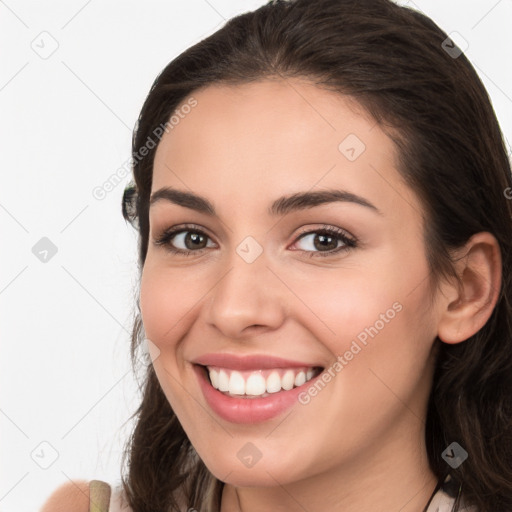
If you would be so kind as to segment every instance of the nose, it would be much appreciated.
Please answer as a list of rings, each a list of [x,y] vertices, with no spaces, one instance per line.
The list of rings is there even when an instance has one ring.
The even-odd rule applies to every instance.
[[[264,251],[252,263],[234,251],[231,257],[227,259],[225,270],[212,290],[206,313],[207,322],[216,328],[225,336],[234,339],[249,335],[254,335],[256,331],[264,332],[276,329],[283,323],[286,317],[286,288],[270,267]]]

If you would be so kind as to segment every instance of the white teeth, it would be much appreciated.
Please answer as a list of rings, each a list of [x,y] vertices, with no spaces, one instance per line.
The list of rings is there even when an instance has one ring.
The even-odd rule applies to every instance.
[[[294,387],[294,383],[295,377],[294,372],[291,370],[287,370],[282,379],[282,388],[286,390],[290,390]]]
[[[237,371],[232,371],[229,380],[229,392],[233,394],[237,394],[241,395],[245,394],[245,381],[241,374]]]
[[[211,382],[213,387],[217,389],[219,388],[219,375],[217,371],[211,371],[209,375],[210,375]]]
[[[266,391],[266,382],[263,376],[259,373],[252,373],[248,378],[245,384],[245,393],[248,395],[263,395]]]
[[[278,372],[274,371],[267,377],[266,384],[266,389],[268,393],[272,393],[279,392],[281,389],[281,380],[279,375]]]
[[[244,395],[248,397],[268,396],[268,394],[280,392],[282,390],[289,390],[302,385],[307,381],[312,379],[317,373],[312,368],[308,369],[289,369],[283,372],[283,370],[258,370],[250,372],[247,371],[243,372],[232,370],[217,368],[207,368],[212,386],[220,391],[233,395]]]
[[[219,372],[218,381],[218,390],[224,392],[229,391],[229,380],[228,375],[224,370],[220,370]],[[212,383],[213,385],[213,381],[212,379]]]
[[[305,372],[301,371],[296,375],[294,383],[296,387],[300,386],[306,382],[306,376]]]

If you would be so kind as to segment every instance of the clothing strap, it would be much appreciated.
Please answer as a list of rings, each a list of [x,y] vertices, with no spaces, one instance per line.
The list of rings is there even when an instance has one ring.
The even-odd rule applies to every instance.
[[[103,481],[97,480],[91,480],[89,483],[90,498],[89,503],[89,512],[108,512],[110,503],[111,492],[111,488],[109,484]]]

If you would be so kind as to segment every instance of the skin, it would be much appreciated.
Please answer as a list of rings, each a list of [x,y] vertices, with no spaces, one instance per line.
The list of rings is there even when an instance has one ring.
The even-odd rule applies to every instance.
[[[501,276],[499,247],[490,233],[476,234],[463,250],[457,267],[464,285],[446,281],[436,290],[432,303],[423,233],[422,206],[416,194],[405,185],[395,166],[395,149],[391,140],[353,100],[299,80],[264,80],[241,86],[210,86],[193,93],[198,105],[163,137],[155,154],[152,191],[169,186],[208,197],[219,215],[214,217],[163,200],[150,208],[150,241],[141,281],[140,302],[143,321],[160,384],[197,452],[211,472],[225,483],[221,512],[326,510],[352,512],[363,510],[421,512],[433,491],[437,480],[428,465],[424,437],[426,410],[434,370],[433,345],[436,335],[449,344],[464,341],[486,323],[495,304]],[[310,362],[329,368],[366,327],[373,325],[397,301],[403,307],[306,406],[297,402],[290,411],[268,421],[237,426],[215,415],[204,399],[190,361],[204,353],[264,354]],[[368,199],[380,212],[349,202],[329,203],[278,217],[269,216],[266,209],[279,195],[341,188]],[[208,247],[189,256],[175,255],[153,241],[165,229],[185,223],[196,223],[208,237]],[[313,245],[323,224],[339,228],[358,240],[358,246],[326,257],[308,255],[328,250]],[[354,162],[347,159],[337,147],[350,134],[356,134],[367,148]],[[248,264],[235,250],[246,236],[254,237],[264,252],[253,262]],[[248,441],[257,447],[263,457],[250,469],[242,464],[236,454]],[[189,249],[180,234],[173,241],[178,249]]]

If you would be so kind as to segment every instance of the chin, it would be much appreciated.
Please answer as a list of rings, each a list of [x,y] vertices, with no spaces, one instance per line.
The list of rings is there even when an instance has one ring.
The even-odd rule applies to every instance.
[[[210,453],[208,457],[201,457],[210,472],[218,479],[234,486],[249,487],[270,487],[287,484],[301,479],[301,468],[298,468],[297,461],[287,462],[278,454],[266,457],[262,452],[261,458],[252,460],[245,454],[250,453],[249,442],[242,441],[238,443],[242,448],[237,447],[235,452],[227,448],[223,455]],[[226,458],[225,453],[234,453]]]

